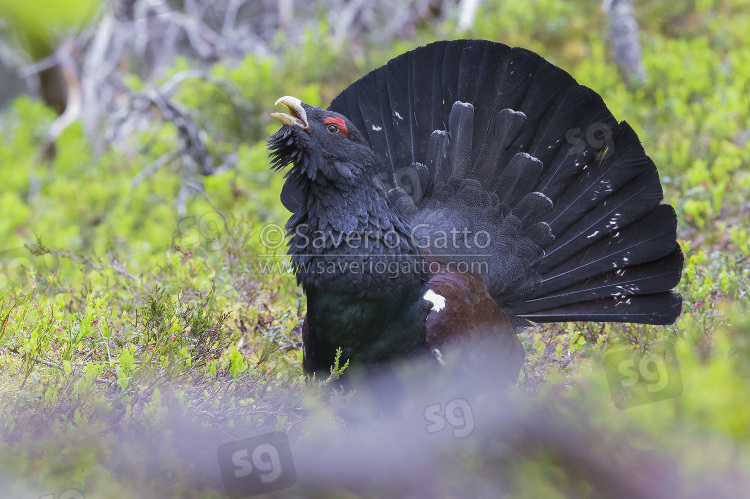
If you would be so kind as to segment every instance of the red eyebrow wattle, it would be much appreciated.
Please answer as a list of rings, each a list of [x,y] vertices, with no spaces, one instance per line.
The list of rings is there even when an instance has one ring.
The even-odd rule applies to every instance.
[[[339,127],[340,130],[345,137],[348,136],[348,130],[343,119],[336,117],[327,117],[322,121],[326,124],[333,124]]]

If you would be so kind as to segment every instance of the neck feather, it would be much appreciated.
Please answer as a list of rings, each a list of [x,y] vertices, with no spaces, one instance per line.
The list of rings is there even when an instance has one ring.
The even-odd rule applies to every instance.
[[[377,187],[374,179],[360,172],[360,168],[341,163],[332,163],[327,169],[338,174],[311,176],[293,169],[287,179],[298,190],[301,208],[291,216],[287,224],[291,237],[289,252],[298,282],[307,290],[312,287],[322,290],[379,296],[396,287],[403,288],[419,285],[428,279],[423,258],[412,237],[411,229],[388,205],[385,193]]]

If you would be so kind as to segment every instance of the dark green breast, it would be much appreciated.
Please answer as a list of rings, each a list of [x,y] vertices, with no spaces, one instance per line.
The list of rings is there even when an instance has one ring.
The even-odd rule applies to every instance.
[[[327,377],[335,359],[335,352],[338,347],[342,348],[341,365],[349,360],[351,366],[385,364],[395,359],[416,354],[425,350],[425,320],[429,310],[422,298],[427,289],[425,283],[421,282],[416,285],[404,288],[395,288],[383,296],[372,297],[327,291],[311,288],[307,290],[308,309],[307,316],[307,335],[304,348],[304,369],[307,374],[318,373],[318,377]]]

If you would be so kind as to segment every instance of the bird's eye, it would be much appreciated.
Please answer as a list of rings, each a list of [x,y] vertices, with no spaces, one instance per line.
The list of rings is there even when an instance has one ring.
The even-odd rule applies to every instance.
[[[339,133],[345,137],[348,137],[348,130],[345,123],[343,119],[338,117],[327,117],[323,119],[323,123],[326,124],[326,129],[332,134],[339,134]]]

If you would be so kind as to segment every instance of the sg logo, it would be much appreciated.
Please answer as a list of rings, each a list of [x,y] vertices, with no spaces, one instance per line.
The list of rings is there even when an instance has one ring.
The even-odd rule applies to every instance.
[[[623,409],[676,397],[682,393],[683,386],[674,347],[668,343],[656,343],[646,354],[634,353],[629,349],[616,350],[605,357],[606,371],[611,394],[616,407]]]
[[[226,493],[230,499],[240,499],[289,487],[296,482],[296,473],[293,462],[289,443],[285,434],[281,432],[273,432],[233,442],[222,444],[217,451],[219,464]]]
[[[565,138],[567,142],[571,147],[568,154],[574,156],[582,153],[588,149],[593,148],[604,151],[601,160],[611,156],[614,152],[614,142],[613,131],[608,124],[601,122],[591,123],[585,131],[578,127],[570,129],[566,132]]]
[[[440,403],[433,404],[425,408],[424,415],[427,425],[427,433],[435,433],[444,430],[446,426],[446,422],[452,426],[452,431],[454,438],[463,438],[469,435],[474,431],[475,423],[471,407],[467,401],[463,399],[454,399],[445,404],[445,412]]]

